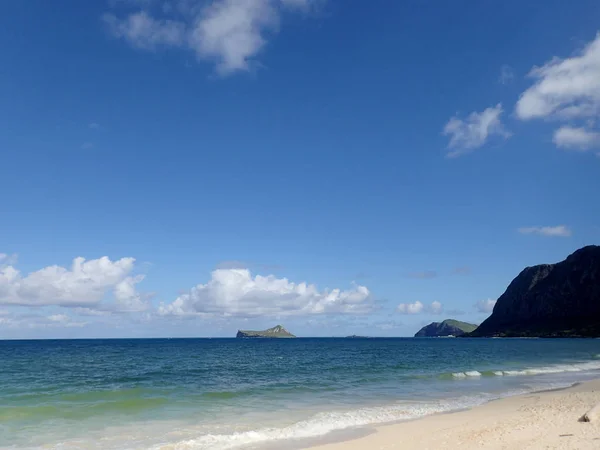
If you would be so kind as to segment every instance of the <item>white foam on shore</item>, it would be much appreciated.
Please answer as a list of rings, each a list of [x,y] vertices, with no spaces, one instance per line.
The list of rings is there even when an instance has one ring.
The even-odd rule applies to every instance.
[[[537,386],[507,391],[501,394],[483,393],[473,396],[466,396],[426,403],[404,403],[387,406],[364,408],[349,411],[323,412],[317,414],[310,418],[282,428],[265,428],[227,434],[206,434],[197,438],[162,444],[151,447],[152,450],[223,450],[282,441],[315,438],[323,436],[334,431],[367,426],[415,419],[434,414],[461,410],[475,407],[496,399],[525,394],[541,390],[548,390],[573,386],[572,382],[546,383]]]
[[[490,400],[494,397],[485,396],[465,397],[448,401],[417,404],[413,403],[401,404],[383,407],[362,408],[356,410],[340,412],[321,412],[311,418],[283,428],[266,428],[228,434],[209,434],[193,439],[155,446],[153,450],[223,450],[242,446],[265,443],[282,440],[314,438],[325,435],[333,431],[341,430],[374,424],[386,423],[414,419],[428,415],[473,407]]]
[[[515,370],[505,370],[487,371],[483,373],[478,371],[469,371],[452,373],[452,376],[457,379],[461,379],[481,377],[483,375],[506,376],[518,376],[537,375],[582,372],[600,370],[600,361],[590,361],[588,362],[582,362],[571,364],[561,364]]]
[[[222,434],[206,434],[195,438],[154,446],[152,450],[224,450],[279,441],[313,438],[319,437],[335,431],[364,426],[415,419],[429,415],[474,407],[494,399],[531,392],[535,390],[561,388],[573,384],[568,382],[545,383],[534,388],[533,386],[500,394],[480,394],[476,396],[468,396],[425,403],[402,403],[388,406],[364,408],[348,411],[321,412],[308,419],[280,428],[266,428]],[[600,360],[570,364],[562,364],[517,370],[502,370],[484,373],[498,376],[541,375],[600,370]],[[485,374],[475,370],[452,373],[456,379],[479,379]]]
[[[600,370],[600,362],[594,361],[584,362],[573,364],[561,364],[535,368],[529,368],[521,370],[514,370],[502,371],[502,375],[514,376],[529,375],[554,374],[562,373],[577,372]]]

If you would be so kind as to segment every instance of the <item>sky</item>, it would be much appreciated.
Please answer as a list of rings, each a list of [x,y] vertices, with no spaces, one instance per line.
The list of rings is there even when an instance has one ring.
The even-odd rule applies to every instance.
[[[280,323],[298,336],[410,336],[426,323],[452,318],[480,324],[511,281],[527,265],[558,262],[579,247],[600,243],[600,3],[595,0],[527,2],[512,0],[372,0],[63,0],[59,1],[2,2],[0,18],[0,168],[0,338],[175,337],[234,336],[237,329],[263,329]]]

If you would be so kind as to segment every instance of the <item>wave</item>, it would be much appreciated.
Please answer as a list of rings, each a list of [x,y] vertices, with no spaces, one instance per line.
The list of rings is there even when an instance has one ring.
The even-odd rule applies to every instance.
[[[460,372],[454,373],[451,375],[455,378],[459,378],[476,377],[481,377],[482,373],[478,371],[468,371],[464,372]]]
[[[321,412],[309,418],[281,428],[266,428],[223,434],[207,434],[191,439],[157,445],[150,449],[155,450],[226,450],[236,448],[252,448],[257,445],[265,445],[273,442],[316,438],[337,431],[373,425],[412,420],[431,415],[467,409],[478,406],[493,400],[533,392],[533,388],[524,388],[505,392],[501,394],[481,393],[477,395],[434,401],[426,403],[422,402],[401,403],[388,406],[361,408],[356,410],[332,412]],[[564,383],[560,384],[548,384],[537,389],[551,389],[568,387],[574,383]],[[475,371],[461,372],[466,377],[476,377]]]
[[[493,397],[485,396],[465,397],[448,401],[417,404],[413,403],[401,404],[383,407],[373,407],[341,412],[325,412],[319,413],[310,418],[282,428],[266,428],[226,434],[208,434],[196,438],[169,444],[163,444],[153,447],[154,450],[179,449],[218,450],[230,449],[235,447],[265,444],[269,442],[282,440],[314,438],[325,435],[331,432],[378,423],[379,424],[414,419],[433,414],[469,408],[489,401]]]
[[[600,361],[590,361],[571,364],[561,364],[512,370],[490,370],[480,371],[474,370],[461,372],[457,372],[441,374],[439,378],[446,379],[457,379],[478,378],[484,376],[522,376],[533,375],[554,374],[591,371],[600,370]]]

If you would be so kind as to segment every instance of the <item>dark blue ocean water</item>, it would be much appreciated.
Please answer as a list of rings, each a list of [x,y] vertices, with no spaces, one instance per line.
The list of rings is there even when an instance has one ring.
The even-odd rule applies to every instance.
[[[258,448],[278,442],[323,436],[333,431],[419,417],[425,415],[473,406],[500,397],[545,389],[562,387],[600,375],[600,340],[489,339],[311,339],[265,340],[208,339],[0,341],[0,448],[91,448],[108,449],[157,448],[221,449],[247,446]]]

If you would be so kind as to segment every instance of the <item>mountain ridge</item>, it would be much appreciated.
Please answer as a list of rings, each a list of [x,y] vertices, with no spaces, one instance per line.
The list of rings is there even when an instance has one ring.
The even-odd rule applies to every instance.
[[[527,267],[510,283],[506,290],[498,299],[491,315],[482,323],[478,329],[467,335],[471,337],[600,337],[600,246],[591,245],[576,250],[564,260],[554,264],[543,264]]]

